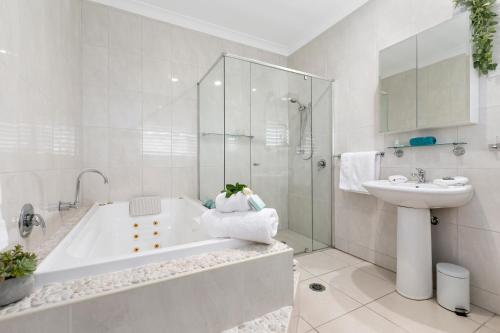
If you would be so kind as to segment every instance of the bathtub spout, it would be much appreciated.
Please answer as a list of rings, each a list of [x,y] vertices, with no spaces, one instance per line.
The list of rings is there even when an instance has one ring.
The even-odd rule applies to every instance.
[[[96,169],[83,169],[77,177],[75,194],[75,198],[74,202],[64,202],[60,201],[59,204],[59,210],[67,210],[71,208],[78,208],[80,203],[80,189],[81,177],[86,173],[95,173],[99,175],[103,178],[104,182],[104,184],[108,184],[109,183],[109,179],[100,171]]]

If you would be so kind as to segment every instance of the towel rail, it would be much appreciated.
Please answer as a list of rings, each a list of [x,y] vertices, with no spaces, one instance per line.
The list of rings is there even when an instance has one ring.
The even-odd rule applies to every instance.
[[[383,157],[385,156],[385,152],[377,152],[377,154],[375,155]],[[336,154],[332,156],[335,158],[341,158],[341,155],[343,154]]]

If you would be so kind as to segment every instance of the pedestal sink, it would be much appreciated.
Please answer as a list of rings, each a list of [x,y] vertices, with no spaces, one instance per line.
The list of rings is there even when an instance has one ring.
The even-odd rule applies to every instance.
[[[411,182],[396,184],[383,179],[376,181],[370,181],[363,184],[367,191],[374,196],[391,204],[398,206],[397,231],[397,268],[396,289],[402,295],[410,299],[421,300],[431,298],[433,294],[432,273],[431,221],[430,209],[458,207],[467,203],[473,197],[473,189],[471,185],[452,186],[444,187],[428,183],[421,183]]]

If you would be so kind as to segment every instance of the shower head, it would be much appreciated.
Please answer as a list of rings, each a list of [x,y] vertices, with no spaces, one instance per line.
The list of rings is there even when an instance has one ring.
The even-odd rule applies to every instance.
[[[290,98],[290,102],[294,104],[297,103],[299,107],[298,108],[299,111],[304,111],[307,107],[301,103],[295,98]]]

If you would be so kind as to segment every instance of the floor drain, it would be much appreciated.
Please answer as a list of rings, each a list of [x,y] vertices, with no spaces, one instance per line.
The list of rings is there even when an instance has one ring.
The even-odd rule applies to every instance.
[[[309,286],[310,289],[317,292],[321,292],[326,290],[326,287],[323,285],[319,283],[311,283]]]

